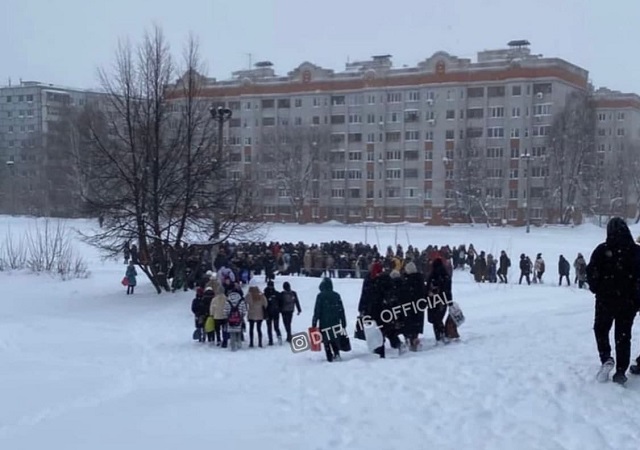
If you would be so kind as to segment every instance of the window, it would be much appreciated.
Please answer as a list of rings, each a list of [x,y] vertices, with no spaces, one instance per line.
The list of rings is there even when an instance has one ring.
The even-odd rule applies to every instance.
[[[432,190],[430,189],[425,189],[424,192],[424,199],[427,200],[431,200],[432,196]]]
[[[362,178],[362,172],[359,170],[349,170],[347,173],[347,175],[348,179],[355,180],[363,179]]]
[[[455,131],[453,130],[446,130],[445,133],[445,139],[448,140],[454,140],[455,138]]]
[[[345,179],[345,170],[335,170],[333,171],[332,172],[332,179],[335,180],[341,180]]]
[[[467,88],[467,97],[470,98],[480,98],[484,97],[484,87],[473,87],[471,88]]]
[[[510,131],[510,137],[513,138],[519,138],[520,136],[520,129],[518,128],[512,128]]]
[[[454,120],[455,118],[455,110],[447,110],[446,113],[446,119],[449,120]]]
[[[357,105],[362,105],[364,102],[364,95],[354,95],[350,97],[349,100],[350,105],[359,106]]]
[[[387,188],[386,191],[386,197],[391,198],[399,198],[401,194],[400,193],[400,188],[394,187],[392,188]]]
[[[370,105],[375,104],[376,102],[376,96],[374,95],[368,95],[367,99],[367,103]]]
[[[320,117],[318,116],[313,116],[312,119],[312,125],[320,125]]]
[[[401,169],[387,169],[386,172],[386,179],[401,179]]]
[[[348,142],[351,143],[358,143],[362,142],[362,134],[360,133],[349,133],[348,138]]]
[[[521,96],[521,86],[517,85],[519,86],[512,86],[512,96]]]
[[[487,197],[496,198],[502,198],[502,189],[500,188],[487,188],[485,192],[485,193]]]
[[[486,152],[487,158],[503,158],[504,156],[504,149],[501,147],[491,147],[486,149]]]
[[[519,175],[518,174],[518,169],[510,169],[509,178],[512,179],[518,179]],[[516,194],[517,196],[517,190],[515,190]]]
[[[367,138],[367,143],[375,143],[375,138],[376,134],[374,133],[368,133]]]
[[[446,180],[453,180],[454,178],[454,170],[450,169],[447,169],[445,172],[445,176]]]
[[[448,161],[452,161],[454,158],[454,151],[452,150],[447,150],[445,153],[445,159]],[[477,155],[478,154],[474,155],[477,156]]]
[[[330,137],[330,141],[333,146],[340,146],[340,145],[345,143],[345,134],[343,133],[332,133]]]
[[[468,138],[481,138],[483,135],[483,128],[479,128],[473,127],[472,128],[468,128],[466,133]]]
[[[353,114],[349,115],[349,123],[362,123],[362,116],[358,114]]]
[[[435,100],[435,93],[432,91],[428,91],[427,93],[426,91],[426,96],[427,100],[431,100],[431,101]]]
[[[334,198],[344,198],[345,190],[346,189],[340,188],[335,188],[331,190],[331,197]]]
[[[349,161],[361,161],[362,159],[362,152],[349,152],[349,156],[348,157]]]
[[[294,106],[297,108],[302,107],[302,99],[298,98],[297,98],[295,99],[294,100]]]
[[[484,109],[482,108],[469,108],[467,111],[467,118],[470,119],[480,119],[484,117]]]
[[[429,161],[433,160],[433,151],[429,150],[427,150],[423,153],[425,153],[425,160],[429,160]]]
[[[426,219],[430,220],[432,217],[432,213],[430,208],[425,208],[424,211],[423,218]]]
[[[265,109],[274,108],[275,104],[275,101],[272,99],[263,99],[261,102],[262,109]]]
[[[301,117],[295,117],[294,122],[295,125],[298,126],[302,125],[302,121],[303,122]]]
[[[278,104],[277,102],[278,108],[290,108],[290,99],[278,99]]]
[[[367,117],[367,123],[370,124],[374,124],[375,122],[375,114],[368,114]]]
[[[418,141],[420,138],[420,131],[414,130],[416,131],[405,131],[405,140],[408,141]]]
[[[520,153],[519,148],[515,147],[513,148],[511,148],[511,159],[518,159],[520,155]]]
[[[500,97],[504,97],[505,95],[505,87],[503,86],[489,86],[487,90],[487,96],[491,98]]]
[[[546,152],[546,147],[544,146],[535,146],[537,147],[532,147],[532,153],[531,151],[532,156],[537,157],[541,157],[545,156]]]
[[[331,118],[331,124],[333,125],[344,124],[345,122],[345,115],[332,115]]]
[[[491,168],[486,170],[486,177],[489,178],[502,178],[503,176],[502,168]]]
[[[509,194],[509,198],[513,200],[514,199],[518,199],[518,190],[516,189],[510,189]]]
[[[552,92],[552,84],[550,83],[534,83],[533,86],[533,91],[534,95],[541,93],[542,94],[551,94]]]
[[[404,119],[405,123],[414,123],[419,121],[419,112],[417,111],[412,110],[410,111],[405,111],[404,114]]]
[[[345,104],[345,96],[332,96],[331,98],[331,102],[332,106],[346,105]]]
[[[548,176],[548,171],[546,167],[532,167],[531,170],[531,176],[535,178],[540,178]]]
[[[275,126],[275,118],[273,117],[263,117],[262,120],[262,126]]]
[[[551,127],[548,125],[543,125],[541,126],[534,126],[533,129],[533,136],[536,137],[548,136],[550,132]]]
[[[399,121],[399,116],[397,112],[392,112],[389,114],[389,118],[388,121],[392,123],[398,123]]]
[[[247,146],[251,145],[252,142],[251,137],[245,137],[244,140],[244,145],[248,145]]]
[[[433,111],[427,111],[425,114],[425,119],[428,121],[435,121],[435,112]]]
[[[520,112],[520,108],[518,107],[513,107],[512,110],[512,118],[519,118],[521,113]]]
[[[394,93],[388,93],[387,96],[387,102],[390,103],[400,103],[402,100],[402,93],[400,92],[396,92]]]
[[[433,131],[426,131],[425,134],[425,141],[433,141]]]
[[[405,160],[409,160],[414,161],[419,159],[419,154],[418,150],[408,150],[404,152],[404,154]]]
[[[448,199],[454,199],[455,197],[455,193],[453,190],[449,189],[448,188],[445,192],[445,198]]]
[[[27,117],[33,117],[34,115],[34,110],[30,109],[31,110],[27,110]]]
[[[400,142],[401,138],[401,132],[397,131],[399,132],[388,132],[385,134],[385,138],[386,142]]]
[[[598,113],[598,120],[601,121],[606,121],[606,113]]]
[[[372,171],[367,171],[367,180],[374,180],[375,176],[374,178],[374,172]]]
[[[405,178],[409,178],[413,179],[418,178],[418,169],[414,168],[408,168],[404,170],[404,174]]]
[[[623,128],[618,128],[617,131],[617,136],[620,137],[624,136],[625,134],[625,129]]]
[[[504,128],[502,127],[489,127],[491,128],[487,128],[487,137],[490,138],[504,138]]]
[[[542,198],[544,194],[544,188],[542,187],[531,187],[530,192],[531,199],[532,198]]]
[[[623,112],[618,112],[617,115],[617,119],[618,121],[622,121],[625,120],[625,113]]]
[[[263,209],[263,214],[268,215],[274,215],[276,214],[276,210],[275,206],[264,206]]]
[[[504,117],[504,107],[500,106],[495,106],[497,107],[490,107],[489,110],[489,116],[492,118],[500,118]]]
[[[420,92],[418,91],[410,91],[408,94],[408,101],[412,102],[416,102],[420,100]]]
[[[12,101],[12,96],[7,96],[6,98],[6,102],[9,103],[13,102]]]
[[[402,158],[402,153],[400,150],[396,150],[394,151],[387,151],[386,154],[386,159],[389,160],[401,160]]]
[[[551,115],[551,104],[538,104],[534,106],[534,116],[547,116]]]

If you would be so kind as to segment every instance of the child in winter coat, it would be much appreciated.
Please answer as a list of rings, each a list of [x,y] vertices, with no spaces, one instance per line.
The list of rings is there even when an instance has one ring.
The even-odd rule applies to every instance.
[[[196,295],[192,302],[191,306],[191,310],[194,315],[195,325],[196,330],[194,334],[194,339],[196,339],[200,342],[205,342],[204,326],[206,319],[207,315],[207,311],[205,311],[205,307],[203,299],[204,290],[199,287],[196,291]]]
[[[217,342],[217,346],[227,347],[227,334],[224,330],[226,321],[225,310],[225,305],[227,301],[227,297],[223,288],[219,281],[210,282],[210,283],[215,295],[211,301],[209,315],[213,317],[215,322],[215,338]]]
[[[226,321],[226,331],[228,334],[229,345],[232,352],[242,347],[243,328],[244,320],[247,314],[247,308],[246,303],[240,290],[236,289],[233,289],[228,292],[228,298],[225,304],[224,314]]]
[[[125,275],[127,279],[127,295],[134,294],[134,289],[137,283],[136,279],[137,275],[137,272],[135,268],[133,260],[131,260],[128,265],[126,271]]]

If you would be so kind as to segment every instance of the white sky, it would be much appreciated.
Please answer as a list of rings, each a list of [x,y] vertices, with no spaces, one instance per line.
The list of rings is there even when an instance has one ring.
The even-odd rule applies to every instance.
[[[0,85],[6,85],[10,76],[15,84],[20,78],[86,88],[97,86],[96,67],[110,65],[119,37],[136,41],[154,22],[163,28],[177,56],[189,32],[199,37],[209,76],[228,78],[232,71],[248,67],[250,52],[254,61],[271,60],[278,74],[285,74],[306,60],[327,68],[342,70],[347,59],[366,59],[375,54],[392,54],[395,66],[414,65],[440,49],[457,56],[475,58],[477,50],[501,48],[511,39],[528,39],[532,44],[532,52],[566,59],[587,69],[594,84],[624,91],[640,92],[640,79],[635,45],[640,41],[640,0],[409,0],[139,0],[1,0],[0,5]]]

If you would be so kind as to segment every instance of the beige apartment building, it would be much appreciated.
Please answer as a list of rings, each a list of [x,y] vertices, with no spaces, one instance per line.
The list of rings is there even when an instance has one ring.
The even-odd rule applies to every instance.
[[[232,81],[210,80],[205,94],[216,104],[223,104],[234,112],[225,131],[232,157],[237,164],[234,176],[251,175],[261,185],[258,194],[265,220],[294,221],[289,195],[261,158],[260,137],[271,129],[290,127],[320,127],[332,135],[322,151],[327,162],[317,171],[310,194],[305,198],[304,221],[391,222],[407,221],[440,224],[466,219],[449,214],[456,197],[454,161],[455,150],[470,138],[485,156],[487,209],[494,220],[516,225],[523,223],[526,213],[526,185],[523,154],[530,154],[531,219],[535,222],[543,219],[543,199],[535,194],[544,190],[547,173],[547,138],[554,114],[562,109],[568,93],[588,88],[588,71],[564,60],[532,54],[526,41],[513,41],[508,49],[480,51],[475,62],[440,51],[413,67],[393,68],[390,55],[374,56],[371,60],[348,63],[344,71],[336,72],[305,62],[285,76],[277,76],[270,62],[257,63],[254,69],[235,72]],[[627,135],[638,136],[637,119],[640,107],[637,96],[599,90],[597,98],[608,121],[624,129]],[[621,131],[616,128],[604,135],[613,144]]]

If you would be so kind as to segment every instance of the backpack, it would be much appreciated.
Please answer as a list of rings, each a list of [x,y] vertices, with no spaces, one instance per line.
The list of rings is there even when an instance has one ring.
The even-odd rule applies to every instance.
[[[242,323],[242,315],[239,308],[241,300],[234,305],[230,300],[227,300],[231,308],[228,318],[227,323],[230,327],[240,327]]]

